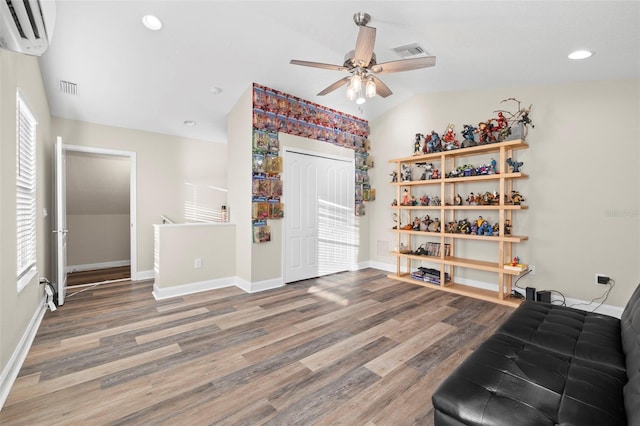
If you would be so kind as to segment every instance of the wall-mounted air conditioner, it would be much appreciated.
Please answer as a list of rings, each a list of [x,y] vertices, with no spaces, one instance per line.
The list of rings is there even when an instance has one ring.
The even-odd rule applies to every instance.
[[[54,0],[0,0],[0,48],[30,55],[39,56],[45,52],[49,45],[53,32],[56,12]]]

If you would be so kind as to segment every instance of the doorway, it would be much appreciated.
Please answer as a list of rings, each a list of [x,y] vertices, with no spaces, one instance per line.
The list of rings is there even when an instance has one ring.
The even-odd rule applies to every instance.
[[[354,210],[354,160],[286,149],[284,161],[285,184],[283,193],[286,206],[284,248],[284,282],[287,283],[349,270],[355,265],[357,257],[357,243]]]
[[[68,145],[64,145],[65,156],[66,216],[68,233],[67,240],[67,261],[65,267],[67,274],[67,285],[71,286],[127,279],[136,280],[135,196],[135,153],[123,151]]]

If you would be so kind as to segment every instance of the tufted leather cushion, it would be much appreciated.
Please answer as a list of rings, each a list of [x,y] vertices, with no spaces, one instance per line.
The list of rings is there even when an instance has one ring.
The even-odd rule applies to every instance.
[[[623,350],[626,356],[626,361],[628,382],[624,388],[624,397],[628,421],[630,425],[640,425],[640,284],[631,297],[621,317],[621,328],[622,344]]]
[[[609,316],[596,314],[551,304],[527,301],[522,304],[498,330],[498,333],[505,334],[541,347],[567,355],[625,370],[625,357],[621,350],[621,337],[620,320]]]
[[[436,424],[451,425],[516,425],[520,426],[569,425],[626,425],[622,391],[626,378],[625,372],[617,368],[550,351],[507,335],[497,334],[486,341],[464,361],[440,387],[433,396]]]

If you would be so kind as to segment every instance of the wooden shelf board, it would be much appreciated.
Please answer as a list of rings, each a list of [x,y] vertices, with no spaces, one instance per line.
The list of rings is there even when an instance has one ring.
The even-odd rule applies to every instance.
[[[390,163],[423,162],[430,160],[435,161],[439,160],[443,155],[447,157],[461,157],[481,154],[495,152],[499,151],[502,146],[509,150],[514,149],[521,149],[528,148],[528,144],[521,140],[512,140],[507,141],[482,145],[437,153],[426,154],[389,160]]]
[[[443,180],[447,183],[451,183],[470,182],[476,181],[495,180],[499,180],[502,176],[506,179],[510,179],[523,178],[525,179],[529,177],[526,173],[517,172],[519,173],[490,174],[484,175],[469,176],[446,178]]]
[[[464,205],[456,206],[446,205],[441,207],[447,210],[498,210],[502,209],[507,210],[527,210],[529,206],[523,205],[504,204],[506,205],[493,204],[495,205]]]
[[[417,280],[410,277],[410,274],[403,274],[399,275],[395,274],[389,274],[388,277],[389,278],[413,284],[461,295],[513,307],[517,307],[521,304],[522,299],[512,298],[506,294],[502,300],[497,292],[478,288],[456,283],[448,283],[444,286]]]
[[[483,241],[496,242],[502,241],[515,243],[528,240],[528,236],[509,235],[501,237],[497,236],[483,236],[467,234],[447,233],[429,232],[425,231],[403,230],[391,229],[392,232],[397,232],[403,234],[438,237],[444,235],[445,238],[466,239]]]
[[[396,186],[409,186],[420,185],[437,184],[441,183],[444,179],[432,179],[430,180],[424,180],[404,181],[392,182],[389,184]]]

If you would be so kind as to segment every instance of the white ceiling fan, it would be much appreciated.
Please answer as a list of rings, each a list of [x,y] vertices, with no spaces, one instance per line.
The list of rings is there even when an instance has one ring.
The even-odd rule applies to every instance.
[[[343,65],[338,65],[298,60],[291,60],[290,64],[340,71],[347,71],[350,75],[335,82],[320,92],[318,96],[325,95],[348,83],[347,94],[348,98],[360,103],[364,103],[363,89],[366,96],[371,98],[377,95],[386,98],[393,93],[386,84],[379,79],[376,75],[420,69],[435,66],[436,56],[430,56],[377,63],[374,51],[376,29],[367,25],[371,18],[369,14],[362,12],[354,14],[353,19],[355,23],[359,28],[355,50],[349,51],[345,56]]]

